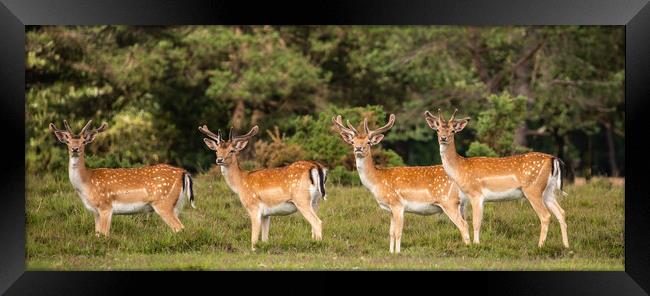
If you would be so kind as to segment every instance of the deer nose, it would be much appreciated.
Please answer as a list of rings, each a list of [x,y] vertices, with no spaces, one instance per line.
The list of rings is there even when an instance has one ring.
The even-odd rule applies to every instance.
[[[79,148],[77,147],[73,147],[72,150],[72,152],[79,152]]]
[[[354,147],[354,151],[357,152],[362,152],[362,147]]]
[[[217,158],[216,161],[218,163],[223,162],[224,159],[222,158]]]
[[[441,140],[443,141],[447,141],[447,137],[445,136],[441,136]]]

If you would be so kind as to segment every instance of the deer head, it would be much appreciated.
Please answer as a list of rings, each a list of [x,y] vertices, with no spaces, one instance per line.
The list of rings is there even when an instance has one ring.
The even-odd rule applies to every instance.
[[[438,141],[440,145],[448,145],[454,143],[454,134],[459,132],[463,130],[468,123],[470,119],[469,117],[464,118],[460,119],[455,119],[455,116],[458,110],[456,109],[449,120],[447,122],[443,117],[440,109],[438,109],[438,116],[435,116],[428,111],[425,111],[425,118],[430,128],[436,131],[438,137]]]
[[[49,124],[49,128],[54,134],[60,142],[67,145],[70,158],[71,157],[79,157],[84,155],[85,145],[90,143],[94,140],[98,133],[103,132],[107,127],[107,122],[102,123],[100,127],[96,129],[89,129],[92,120],[88,121],[79,134],[75,134],[71,129],[66,120],[63,120],[65,130],[60,130],[52,123]]]
[[[373,145],[379,144],[384,137],[383,133],[390,129],[393,125],[395,120],[395,115],[391,113],[388,123],[382,127],[371,131],[368,126],[368,119],[364,118],[364,132],[360,134],[347,120],[347,127],[344,126],[340,115],[332,118],[332,122],[339,132],[343,140],[347,143],[353,146],[353,151],[356,157],[361,158],[368,156],[370,152],[370,147]]]
[[[233,128],[230,129],[229,138],[228,140],[223,140],[219,129],[216,134],[210,131],[206,125],[200,126],[199,130],[210,138],[203,139],[208,148],[216,152],[216,164],[222,166],[229,166],[232,162],[233,156],[237,154],[245,148],[252,137],[256,135],[259,129],[257,125],[252,128],[247,134],[239,136],[233,135]]]

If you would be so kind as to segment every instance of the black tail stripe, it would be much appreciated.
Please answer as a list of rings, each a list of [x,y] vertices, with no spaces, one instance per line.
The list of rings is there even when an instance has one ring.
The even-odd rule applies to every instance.
[[[311,171],[314,168],[310,168],[308,172],[309,178],[310,181],[312,185],[316,185],[314,179],[313,181],[313,177]]]
[[[324,181],[324,173],[322,168],[320,166],[317,170],[319,175],[320,183],[319,185],[323,196],[327,195],[326,194],[325,192]]]
[[[552,160],[551,158],[551,168],[552,172],[551,175],[556,176],[557,174],[557,168],[555,166],[555,162],[557,158],[553,158]]]
[[[189,185],[190,201],[192,202],[194,201],[193,186],[193,181],[190,175],[188,174],[187,176],[189,180]]]

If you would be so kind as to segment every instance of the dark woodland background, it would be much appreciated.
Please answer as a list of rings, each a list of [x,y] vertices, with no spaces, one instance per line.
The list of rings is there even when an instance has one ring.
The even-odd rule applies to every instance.
[[[61,128],[64,118],[77,130],[92,118],[97,125],[106,120],[110,127],[87,148],[88,167],[127,167],[164,162],[201,172],[214,164],[214,154],[206,148],[197,127],[205,123],[213,130],[227,131],[230,125],[243,134],[255,123],[262,128],[244,159],[243,167],[279,166],[300,159],[320,160],[330,166],[334,181],[346,184],[358,183],[351,151],[332,128],[330,119],[337,113],[357,125],[366,116],[373,127],[386,122],[387,114],[395,113],[398,120],[374,154],[380,165],[428,165],[441,163],[435,133],[425,124],[423,111],[442,109],[447,117],[457,107],[460,115],[473,118],[467,129],[456,136],[459,153],[469,156],[504,156],[532,150],[558,155],[568,164],[568,178],[597,175],[624,176],[625,127],[624,122],[625,44],[623,27],[582,26],[520,27],[457,27],[453,26],[373,27],[351,26],[207,26],[148,27],[115,26],[67,27],[40,26],[26,28],[26,165],[28,174],[67,173],[67,151],[47,129],[51,121]]]

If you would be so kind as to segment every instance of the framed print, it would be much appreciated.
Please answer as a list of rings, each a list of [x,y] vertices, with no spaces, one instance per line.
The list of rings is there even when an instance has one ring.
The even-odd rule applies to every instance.
[[[211,1],[170,2],[78,1],[45,2],[3,0],[0,9],[2,97],[6,152],[1,231],[0,290],[9,294],[111,294],[158,289],[169,292],[172,282],[230,283],[230,278],[260,277],[261,286],[275,285],[285,277],[329,278],[322,283],[367,276],[375,281],[434,276],[440,284],[459,277],[480,291],[510,294],[648,294],[648,203],[642,192],[645,166],[642,117],[647,87],[650,11],[646,1],[499,2],[342,2],[302,4],[274,3],[255,4]],[[217,273],[213,271],[307,271],[303,273]],[[161,284],[141,285],[151,279]]]

